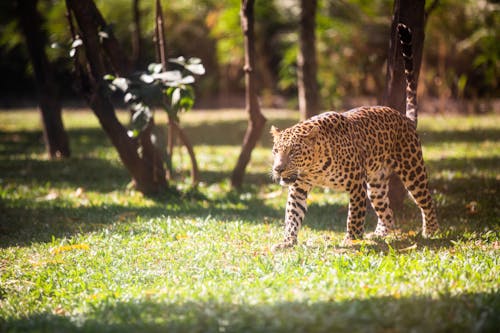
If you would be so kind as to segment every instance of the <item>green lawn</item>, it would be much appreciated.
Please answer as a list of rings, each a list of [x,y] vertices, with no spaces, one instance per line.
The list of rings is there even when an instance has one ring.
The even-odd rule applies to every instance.
[[[422,239],[418,233],[421,218],[414,204],[407,201],[404,211],[396,213],[401,233],[384,241],[365,240],[348,247],[342,247],[347,209],[347,195],[326,190],[315,190],[310,197],[310,208],[296,248],[272,254],[270,247],[281,240],[286,192],[270,182],[270,137],[266,134],[253,154],[242,192],[230,191],[228,179],[235,162],[246,125],[245,114],[232,110],[218,112],[194,112],[184,115],[182,122],[195,144],[202,180],[197,191],[189,187],[189,158],[179,149],[175,156],[176,176],[181,198],[169,193],[157,198],[145,197],[126,186],[130,180],[93,115],[83,110],[65,113],[64,118],[71,140],[72,159],[51,162],[45,157],[38,112],[31,110],[13,112],[0,112],[0,332],[413,332],[498,332],[500,325],[500,175],[500,115],[422,117],[419,126],[442,231],[435,239]],[[265,110],[269,123],[283,127],[296,122],[295,112]],[[375,228],[375,217],[371,213],[367,220],[368,232]]]

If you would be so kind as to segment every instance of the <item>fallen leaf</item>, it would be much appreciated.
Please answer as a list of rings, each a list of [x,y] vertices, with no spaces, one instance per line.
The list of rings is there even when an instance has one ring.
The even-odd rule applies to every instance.
[[[478,203],[475,201],[471,201],[466,205],[467,213],[471,215],[477,214],[478,212]]]

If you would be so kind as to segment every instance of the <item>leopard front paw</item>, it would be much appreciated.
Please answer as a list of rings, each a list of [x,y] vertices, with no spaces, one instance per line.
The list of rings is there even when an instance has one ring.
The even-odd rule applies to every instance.
[[[366,238],[370,240],[380,240],[386,238],[392,231],[393,230],[384,226],[377,225],[377,226],[374,232],[373,232],[366,234]]]
[[[378,225],[377,226],[373,234],[375,238],[383,238],[389,235],[390,231],[392,230],[387,227]]]
[[[342,242],[341,241],[341,246],[349,246],[353,245],[358,241],[363,239],[363,236],[361,235],[354,236],[348,233],[347,233],[344,238]]]

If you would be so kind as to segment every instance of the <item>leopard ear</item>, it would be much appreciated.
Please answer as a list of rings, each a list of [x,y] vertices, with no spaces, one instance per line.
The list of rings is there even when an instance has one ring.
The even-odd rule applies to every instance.
[[[280,130],[276,127],[273,125],[272,127],[271,125],[270,133],[272,134],[273,138],[275,138],[280,135],[281,130]]]

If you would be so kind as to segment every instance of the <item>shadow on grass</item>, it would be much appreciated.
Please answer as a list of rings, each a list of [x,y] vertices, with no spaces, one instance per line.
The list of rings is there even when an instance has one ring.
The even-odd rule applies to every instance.
[[[196,218],[208,216],[221,221],[236,221],[243,220],[258,223],[269,221],[279,224],[283,224],[284,206],[272,207],[249,189],[250,198],[242,199],[239,192],[230,192],[214,200],[207,199],[202,193],[171,195],[167,195],[155,198],[155,205],[149,207],[104,203],[77,207],[61,198],[51,201],[40,201],[24,198],[5,200],[0,200],[0,247],[7,247],[15,245],[28,245],[34,242],[50,242],[53,238],[71,237],[76,234],[98,231],[116,222],[124,214],[132,214],[146,220],[163,217]],[[495,178],[469,177],[451,181],[435,180],[432,184],[439,192],[447,197],[445,204],[438,206],[438,213],[442,229],[446,236],[438,240],[429,240],[411,237],[390,242],[394,248],[404,248],[418,241],[419,247],[438,248],[449,247],[451,241],[458,240],[465,231],[483,231],[487,228],[498,227],[498,205],[494,192],[498,187],[498,182]],[[17,183],[42,179],[57,187],[59,182],[67,183],[106,193],[114,190],[129,177],[117,168],[112,168],[103,160],[90,161],[95,168],[91,173],[87,171],[93,169],[81,161],[47,161],[33,160],[31,168],[33,173],[26,177],[18,175]],[[347,205],[339,204],[326,204],[310,201],[308,212],[304,221],[304,226],[315,230],[325,230],[344,233],[347,214]],[[396,221],[404,232],[421,230],[421,218],[416,206],[409,199],[403,212],[397,212]],[[60,179],[61,175],[56,171],[52,173],[42,169],[57,170],[51,166],[61,163],[70,169],[84,167],[87,172],[68,172],[68,178]],[[368,234],[375,229],[376,221],[375,215],[371,211],[368,215],[365,229]],[[390,250],[386,242],[381,241],[372,246],[374,250],[385,252]],[[260,180],[264,179],[264,174],[248,175],[252,183],[260,185]],[[476,201],[478,210],[471,214],[467,205],[471,201]],[[215,181],[225,175],[214,173],[209,176]],[[286,198],[286,190],[281,195]],[[18,172],[23,169],[18,165]]]
[[[71,187],[76,188],[81,187],[86,190],[95,191],[104,193],[119,189],[123,189],[130,181],[130,177],[125,169],[117,163],[113,163],[105,159],[85,157],[81,158],[72,158],[61,160],[44,160],[27,158],[21,159],[4,160],[0,165],[0,172],[4,181],[14,182],[20,185],[25,184],[36,184],[42,187],[46,184],[56,187]]]
[[[445,170],[449,171],[456,172],[461,176],[465,176],[472,171],[476,173],[484,171],[500,171],[500,157],[464,158],[451,158],[447,157],[439,160],[433,160],[425,161],[431,175],[432,176],[433,171],[439,172]]]
[[[21,131],[0,131],[0,157],[7,157],[12,154],[29,154],[33,152],[41,153],[45,150],[42,131],[31,131],[23,130]],[[112,146],[104,131],[98,128],[84,128],[80,129],[72,129],[67,131],[70,141],[70,147],[73,156],[83,156],[94,153],[98,150],[104,148],[111,148]]]
[[[45,312],[17,319],[0,319],[0,330],[6,332],[177,332],[355,332],[496,332],[500,324],[500,293],[475,293],[470,294],[411,297],[377,297],[339,301],[317,302],[312,301],[257,304],[220,303],[215,301],[191,302],[176,304],[160,301],[138,299],[125,302],[106,300],[92,308],[92,312],[82,316],[68,317]]]
[[[168,195],[154,198],[155,204],[149,207],[106,203],[95,205],[89,204],[85,206],[73,207],[74,203],[69,203],[63,199],[56,199],[49,202],[35,202],[29,199],[5,200],[0,200],[0,247],[22,246],[40,242],[50,242],[53,237],[58,238],[71,237],[75,235],[98,231],[108,227],[113,224],[127,219],[139,217],[143,220],[163,218],[181,218],[185,219],[207,217],[226,222],[246,220],[251,223],[262,223],[271,219],[278,219],[281,214],[276,210],[264,204],[260,199],[253,197],[249,199],[241,200],[238,193],[231,192],[221,199],[211,200],[195,195],[189,195],[181,198]]]
[[[420,136],[424,145],[431,144],[436,144],[446,142],[464,142],[477,143],[489,140],[500,140],[500,129],[471,129],[466,131],[462,130],[443,130],[439,131],[425,130],[418,130]]]
[[[53,204],[34,203],[21,197],[14,202],[0,201],[0,246],[50,241],[52,236],[61,237],[77,233],[97,230],[115,221],[118,215],[132,211],[145,218],[169,215],[176,216],[210,216],[223,220],[240,220],[243,213],[245,219],[258,223],[269,217],[282,224],[285,206],[275,209],[267,206],[263,200],[255,199],[243,203],[244,211],[226,207],[223,201],[234,203],[241,201],[238,195],[229,194],[221,199],[206,203],[204,198],[159,198],[154,207],[140,208],[109,204],[104,206],[70,208],[64,202]],[[123,189],[131,179],[119,161],[111,162],[106,158],[79,157],[56,161],[28,158],[9,158],[13,154],[23,154],[27,156],[43,147],[40,131],[19,131],[15,132],[0,132],[0,174],[2,180],[17,186],[42,187],[46,184],[51,187],[81,187],[88,191],[104,193]],[[456,172],[460,176],[449,180],[431,180],[431,186],[446,197],[446,201],[438,209],[443,229],[453,227],[455,231],[450,237],[458,237],[459,232],[473,228],[480,230],[498,223],[499,208],[496,197],[500,182],[498,178],[469,175],[470,171],[478,172],[496,170],[500,162],[498,157],[468,159],[446,159],[428,162],[430,170]],[[185,126],[195,144],[239,144],[247,125],[245,121],[222,121],[205,125]],[[313,229],[344,232],[348,206],[336,205],[321,205],[311,202],[304,225]],[[75,156],[98,156],[103,149],[112,148],[102,130],[97,129],[75,129],[69,131]],[[469,131],[425,132],[427,142],[438,142],[458,140],[476,142],[498,137],[500,132],[495,130]],[[405,220],[416,221],[408,229],[413,230],[421,226],[417,210],[411,203],[399,219],[401,225],[406,228]],[[227,180],[230,176],[229,172],[200,171],[202,181],[211,184]],[[266,173],[246,173],[245,182],[254,186],[263,186],[271,182]],[[471,215],[466,205],[472,201],[477,201],[478,211]],[[367,223],[367,232],[373,230],[376,222],[372,214]],[[294,123],[286,120],[279,120],[272,123],[282,128]],[[270,136],[264,134],[262,140],[267,148],[271,143]]]

